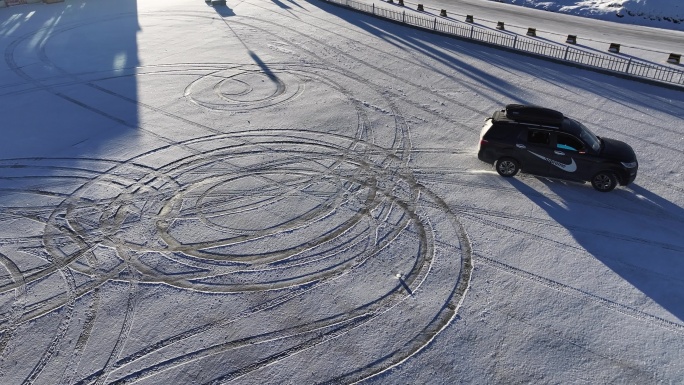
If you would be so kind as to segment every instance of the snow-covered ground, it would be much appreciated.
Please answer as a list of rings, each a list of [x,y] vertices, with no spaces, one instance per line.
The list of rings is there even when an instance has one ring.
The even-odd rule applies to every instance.
[[[574,15],[628,24],[634,24],[662,28],[681,29],[684,22],[684,3],[680,0],[587,0],[583,1],[573,0],[492,0],[501,2]]]
[[[0,134],[0,384],[156,384],[375,383],[382,384],[521,383],[684,383],[684,159],[684,92],[569,67],[395,25],[315,0],[228,0],[226,7],[213,8],[198,0],[67,1],[63,3],[25,5],[0,9]],[[510,102],[539,104],[557,109],[586,123],[599,135],[625,141],[635,148],[641,166],[635,183],[604,195],[582,185],[524,175],[505,180],[475,157],[481,124],[493,111]]]

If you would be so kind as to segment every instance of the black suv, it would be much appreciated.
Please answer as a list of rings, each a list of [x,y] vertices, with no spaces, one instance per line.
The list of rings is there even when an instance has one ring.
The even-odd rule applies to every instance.
[[[629,145],[620,141],[596,136],[580,122],[564,116],[561,112],[542,107],[516,104],[509,104],[502,110],[494,112],[493,116],[487,119],[481,132],[478,155],[479,160],[494,164],[497,171],[501,176],[508,177],[514,176],[520,170],[526,173],[581,182],[589,181],[596,190],[606,192],[613,190],[617,184],[627,185],[636,179],[638,165],[635,153]]]

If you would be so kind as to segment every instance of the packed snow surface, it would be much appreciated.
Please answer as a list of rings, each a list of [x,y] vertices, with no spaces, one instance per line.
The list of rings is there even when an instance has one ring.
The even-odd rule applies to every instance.
[[[583,1],[569,0],[555,0],[551,1],[539,0],[493,0],[495,1],[580,16],[624,23],[650,26],[659,28],[676,29],[681,29],[684,22],[684,3],[680,0],[587,0]]]
[[[684,91],[593,72],[404,27],[315,0],[228,0],[226,6],[211,7],[199,0],[92,1],[70,0],[61,3],[20,5],[0,9],[0,296],[0,384],[253,384],[366,383],[371,384],[684,383]],[[554,108],[585,123],[599,136],[624,141],[635,149],[640,166],[635,183],[601,194],[589,186],[523,174],[505,179],[476,157],[483,121],[507,103],[529,103]],[[582,38],[598,40],[600,34],[585,27]],[[628,40],[651,28],[635,27]]]

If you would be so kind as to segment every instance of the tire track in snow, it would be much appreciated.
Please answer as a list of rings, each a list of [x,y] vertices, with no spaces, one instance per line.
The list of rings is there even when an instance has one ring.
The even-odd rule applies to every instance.
[[[573,297],[596,304],[602,307],[639,320],[647,324],[659,327],[680,334],[684,334],[684,325],[647,313],[638,310],[628,306],[568,285],[563,284],[557,281],[531,273],[522,269],[503,263],[479,253],[474,253],[475,262],[481,262],[496,269],[504,271],[517,277],[523,279],[537,283]]]

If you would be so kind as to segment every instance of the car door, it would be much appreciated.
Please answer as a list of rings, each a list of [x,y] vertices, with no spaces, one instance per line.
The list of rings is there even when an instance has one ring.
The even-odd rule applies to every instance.
[[[547,129],[532,127],[527,127],[521,131],[516,144],[521,162],[522,171],[527,173],[548,176],[550,171],[550,156],[553,152],[552,143],[552,131]]]
[[[595,166],[595,157],[587,152],[587,146],[578,138],[570,134],[561,132],[556,132],[551,136],[553,151],[549,154],[550,176],[572,180],[586,180],[590,178]]]

